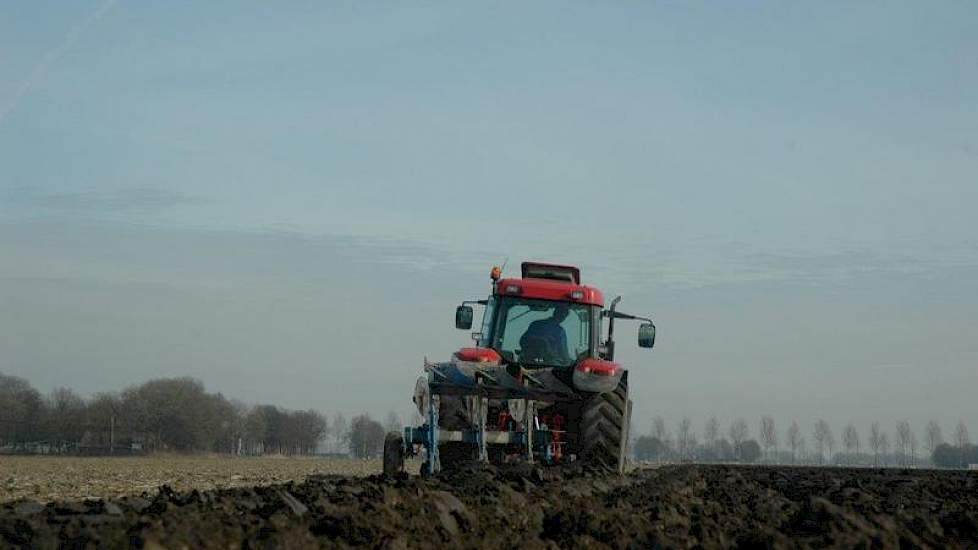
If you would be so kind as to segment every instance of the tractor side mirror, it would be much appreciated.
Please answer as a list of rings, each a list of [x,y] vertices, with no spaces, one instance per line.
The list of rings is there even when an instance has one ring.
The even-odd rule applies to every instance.
[[[644,348],[653,348],[655,341],[655,326],[651,323],[644,323],[639,326],[638,339],[638,346]]]
[[[461,305],[456,308],[455,323],[456,328],[462,330],[467,330],[471,329],[473,318],[473,307],[465,305]]]

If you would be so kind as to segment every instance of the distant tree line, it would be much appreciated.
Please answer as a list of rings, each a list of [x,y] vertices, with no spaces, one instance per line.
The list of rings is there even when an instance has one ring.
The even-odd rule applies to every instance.
[[[898,421],[893,432],[888,432],[877,422],[872,423],[865,444],[854,423],[847,424],[841,432],[841,439],[837,440],[830,424],[823,419],[816,420],[810,427],[810,440],[797,421],[793,421],[781,437],[772,416],[762,416],[757,425],[757,437],[753,438],[747,421],[742,418],[733,419],[725,432],[716,416],[709,418],[698,435],[689,418],[683,417],[671,431],[662,417],[654,417],[649,433],[638,437],[631,443],[634,458],[644,461],[776,463],[781,464],[794,464],[915,467],[925,465],[948,468],[961,468],[978,463],[978,446],[972,445],[966,425],[960,420],[955,428],[952,441],[945,442],[940,425],[932,420],[926,425],[922,442],[907,420]]]
[[[211,452],[252,455],[266,454],[303,455],[324,451],[358,457],[376,457],[382,452],[385,427],[363,414],[348,423],[340,412],[331,419],[316,410],[290,410],[272,405],[249,405],[228,399],[221,394],[207,392],[200,381],[190,378],[167,378],[152,380],[116,393],[99,393],[86,399],[67,388],[59,388],[44,396],[23,379],[0,374],[0,452],[107,454],[169,451],[178,452]],[[400,423],[392,412],[388,419],[389,427]]]

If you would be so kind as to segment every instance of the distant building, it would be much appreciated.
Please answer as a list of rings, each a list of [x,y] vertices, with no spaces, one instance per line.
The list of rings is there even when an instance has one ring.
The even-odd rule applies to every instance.
[[[968,466],[968,470],[978,471],[978,464],[969,464]]]

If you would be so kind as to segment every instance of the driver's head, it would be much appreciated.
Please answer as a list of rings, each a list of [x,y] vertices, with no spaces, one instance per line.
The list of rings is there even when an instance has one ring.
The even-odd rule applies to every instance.
[[[559,323],[566,319],[569,314],[569,306],[562,304],[558,304],[555,308],[553,314],[553,319]]]

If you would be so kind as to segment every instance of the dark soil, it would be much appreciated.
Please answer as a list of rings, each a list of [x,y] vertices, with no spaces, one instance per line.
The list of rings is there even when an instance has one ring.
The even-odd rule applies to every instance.
[[[16,547],[287,548],[364,546],[388,548],[524,547],[529,548],[600,547],[631,548],[822,547],[897,548],[915,547],[978,548],[978,474],[964,472],[692,465],[640,470],[623,477],[591,474],[575,469],[541,469],[525,465],[501,469],[469,466],[425,481],[417,477],[382,478],[316,477],[303,483],[205,492],[176,493],[163,486],[158,494],[114,500],[40,504],[24,500],[0,506],[0,545]]]

